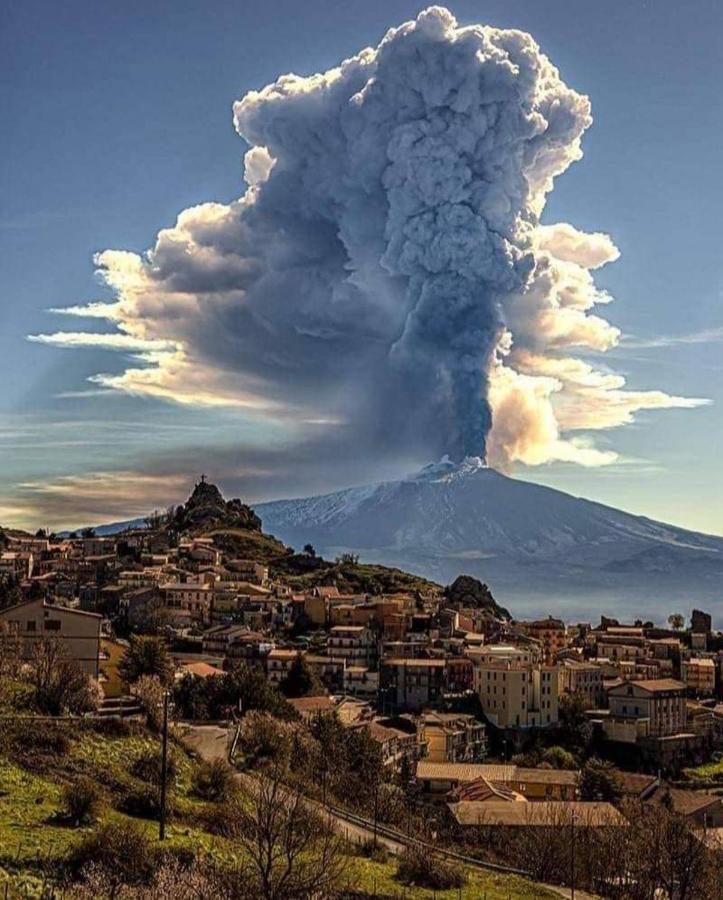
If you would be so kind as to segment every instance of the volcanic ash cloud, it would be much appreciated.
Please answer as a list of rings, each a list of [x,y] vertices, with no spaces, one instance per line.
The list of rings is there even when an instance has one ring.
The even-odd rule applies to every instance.
[[[97,375],[93,380],[119,390],[192,404],[238,406],[299,428],[310,421],[331,428],[346,427],[351,441],[363,434],[372,445],[420,456],[483,456],[502,468],[517,460],[532,464],[558,459],[593,465],[610,462],[616,455],[594,448],[588,432],[624,424],[641,408],[696,405],[660,392],[627,392],[622,377],[600,372],[570,354],[576,349],[603,351],[617,344],[620,332],[590,310],[611,298],[596,288],[591,271],[617,258],[618,251],[606,235],[581,233],[568,224],[539,225],[539,218],[555,177],[581,156],[580,139],[591,122],[589,99],[568,88],[529,34],[478,26],[460,28],[448,10],[434,6],[332,70],[308,77],[286,75],[234,104],[234,124],[250,148],[245,156],[246,193],[231,204],[209,203],[183,211],[144,256],[110,250],[97,255],[98,272],[116,294],[115,303],[68,308],[67,313],[107,318],[117,328],[117,349],[134,352],[138,361],[120,375]],[[59,332],[34,338],[55,344],[112,346],[105,335]]]

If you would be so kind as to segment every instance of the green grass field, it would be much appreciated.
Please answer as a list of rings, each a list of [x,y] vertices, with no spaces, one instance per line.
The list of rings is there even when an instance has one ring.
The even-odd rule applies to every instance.
[[[684,774],[686,778],[692,782],[714,782],[719,784],[723,789],[723,758],[717,761],[710,762],[694,768],[688,768],[684,769]]]

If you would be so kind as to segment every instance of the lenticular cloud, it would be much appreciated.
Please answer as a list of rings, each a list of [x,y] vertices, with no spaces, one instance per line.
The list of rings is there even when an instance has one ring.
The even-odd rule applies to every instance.
[[[626,392],[622,377],[601,372],[569,354],[575,348],[603,351],[616,344],[620,332],[590,310],[611,299],[596,288],[591,271],[617,258],[618,251],[606,235],[581,233],[568,224],[540,225],[539,218],[555,177],[581,156],[580,139],[591,121],[589,100],[566,86],[529,34],[478,26],[460,28],[449,11],[434,6],[330,71],[308,77],[287,75],[234,104],[234,126],[250,147],[245,156],[246,194],[231,204],[210,203],[185,210],[144,256],[110,250],[96,256],[100,274],[117,295],[114,303],[68,308],[65,313],[106,318],[118,328],[115,342],[106,335],[60,332],[35,338],[49,343],[134,349],[138,362],[119,375],[97,375],[94,381],[120,390],[193,404],[236,405],[292,423],[346,424],[350,434],[417,455],[483,456],[503,468],[515,460],[533,464],[559,459],[597,466],[615,457],[592,446],[589,431],[624,424],[641,408],[695,405],[694,401],[654,392]]]

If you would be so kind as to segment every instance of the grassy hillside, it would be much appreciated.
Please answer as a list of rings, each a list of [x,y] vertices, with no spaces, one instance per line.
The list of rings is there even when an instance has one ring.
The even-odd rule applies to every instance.
[[[228,527],[219,527],[200,531],[197,536],[213,538],[214,544],[231,558],[248,559],[267,564],[280,557],[293,554],[293,551],[275,538],[260,531],[251,529]]]
[[[297,553],[272,536],[256,530],[228,527],[219,527],[199,532],[199,536],[212,537],[215,545],[231,558],[251,559],[269,565],[271,577],[282,579],[298,591],[310,589],[315,586],[336,584],[341,592],[378,594],[400,592],[438,593],[442,588],[433,582],[394,568],[351,561],[335,562],[328,561],[319,556]]]
[[[55,816],[62,808],[62,786],[82,773],[89,776],[103,786],[105,798],[99,818],[100,823],[128,822],[155,841],[158,823],[149,819],[129,816],[117,810],[118,799],[139,781],[132,773],[134,764],[143,754],[159,752],[159,739],[140,726],[133,726],[125,733],[107,733],[107,726],[91,722],[57,723],[19,727],[5,720],[0,741],[0,896],[8,884],[8,898],[40,897],[48,872],[55,876],[74,847],[93,831],[91,826],[74,828],[61,824]],[[183,747],[174,744],[172,750],[178,771],[173,795],[177,817],[168,825],[165,848],[198,852],[202,849],[223,862],[238,858],[239,850],[233,842],[203,830],[202,823],[210,805],[194,797],[191,786],[196,761]],[[349,855],[347,876],[350,891],[395,899],[403,895],[403,887],[395,878],[396,862],[379,863],[356,855]],[[506,900],[510,898],[553,898],[555,894],[524,880],[473,871],[460,896],[466,900],[485,896],[490,900]],[[404,897],[415,900],[434,897],[431,891],[406,887]],[[436,898],[460,898],[457,890],[436,893]],[[28,744],[27,735],[33,732],[39,736]]]
[[[310,559],[302,555],[294,555],[273,561],[271,565],[272,573],[285,581],[298,590],[305,590],[317,585],[328,585],[335,584],[342,593],[350,593],[389,594],[399,592],[440,593],[441,587],[433,582],[397,569],[379,565],[351,562],[329,562],[317,557]]]

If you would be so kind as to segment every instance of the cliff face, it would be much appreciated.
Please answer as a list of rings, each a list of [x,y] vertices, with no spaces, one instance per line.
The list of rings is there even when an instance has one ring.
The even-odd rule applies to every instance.
[[[196,484],[192,493],[186,503],[176,509],[173,526],[180,530],[206,529],[216,527],[240,528],[256,531],[261,531],[261,521],[251,508],[239,499],[225,500],[217,486],[202,479]]]

